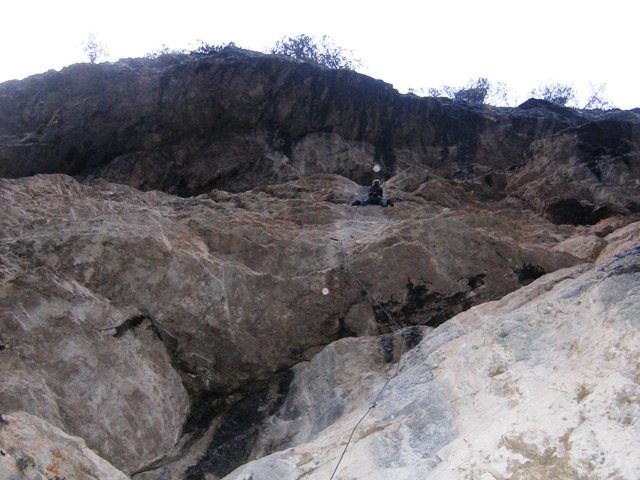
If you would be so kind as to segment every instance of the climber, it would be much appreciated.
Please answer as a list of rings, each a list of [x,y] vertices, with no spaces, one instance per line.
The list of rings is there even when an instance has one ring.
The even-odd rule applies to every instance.
[[[357,200],[352,203],[352,207],[353,206],[379,205],[383,207],[394,206],[393,200],[387,199],[383,199],[383,190],[380,184],[380,179],[375,179],[372,184],[369,188],[368,194],[368,198],[365,200]]]

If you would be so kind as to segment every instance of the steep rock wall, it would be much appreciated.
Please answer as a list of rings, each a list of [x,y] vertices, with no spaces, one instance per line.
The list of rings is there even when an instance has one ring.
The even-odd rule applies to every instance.
[[[569,128],[569,138],[581,137],[562,158],[553,159],[551,168],[557,168],[574,152],[581,153],[594,178],[570,178],[589,187],[602,181],[610,168],[598,164],[613,161],[625,187],[637,188],[639,116],[633,112],[599,113],[573,110],[533,99],[516,108],[498,108],[400,94],[389,85],[354,72],[329,70],[302,62],[235,49],[228,49],[209,57],[166,56],[156,60],[124,60],[113,64],[79,65],[0,85],[0,176],[17,177],[41,172],[101,177],[143,189],[157,189],[181,195],[192,195],[216,189],[239,191],[258,185],[277,183],[319,173],[336,173],[362,183],[372,180],[372,166],[378,163],[385,178],[413,166],[428,166],[441,175],[465,179],[481,177],[494,171],[508,171],[529,163],[538,172],[539,155],[531,155],[530,146]],[[541,187],[524,196],[534,203],[550,191]],[[627,208],[629,200],[612,198],[620,207]],[[503,181],[492,176],[486,180],[498,186]],[[575,192],[579,200],[592,201],[591,197]],[[544,183],[545,175],[534,178]]]
[[[526,395],[511,394],[540,383],[541,376],[514,377],[512,382],[490,383],[513,364],[505,346],[494,346],[496,362],[475,351],[495,341],[484,334],[527,317],[521,335],[535,343],[547,338],[545,306],[531,299],[568,277],[551,272],[624,253],[638,244],[639,144],[638,111],[580,112],[533,99],[512,110],[397,94],[388,84],[351,72],[326,70],[304,63],[231,49],[208,57],[181,56],[72,67],[0,85],[0,177],[0,191],[0,413],[23,411],[41,418],[23,420],[25,428],[39,424],[28,443],[47,442],[60,431],[79,436],[114,466],[137,480],[221,478],[249,460],[265,457],[242,474],[264,478],[325,474],[351,418],[401,355],[400,342],[445,345],[454,331],[463,339],[442,353],[443,372],[428,403],[410,378],[403,378],[394,402],[423,412],[424,419],[393,412],[387,433],[402,441],[401,447],[372,440],[374,455],[359,446],[365,464],[376,456],[380,472],[411,478],[411,468],[469,471],[495,439],[487,437],[468,456],[456,448],[466,417],[449,404],[482,387],[508,399],[497,403],[527,413]],[[563,454],[558,472],[582,475],[583,454],[564,455],[571,446],[551,430],[539,438],[523,424],[506,446],[537,463],[548,461],[547,446]],[[396,208],[351,208],[373,176],[383,176],[386,195],[396,199]],[[510,453],[490,461],[491,475],[533,475]],[[543,275],[543,279],[515,295],[517,305],[536,305],[536,313],[513,305],[461,313],[530,284]],[[623,286],[610,283],[617,297],[597,299],[621,315],[612,319],[621,334],[627,331]],[[422,371],[420,345],[403,359],[427,383],[440,373]],[[594,282],[586,265],[569,272],[579,289]],[[599,386],[608,368],[600,356],[588,373]],[[431,454],[449,442],[454,452],[451,462]],[[587,300],[565,288],[556,303]],[[637,267],[628,263],[594,275],[605,283],[610,272]],[[575,442],[593,454],[601,445],[576,437]],[[618,435],[632,430],[611,426],[598,408],[593,413]],[[599,479],[619,468],[617,460],[594,474]],[[358,460],[345,468],[355,475],[366,471]],[[599,398],[611,402],[629,390],[609,395],[606,390]],[[545,364],[539,355],[527,365],[534,370]],[[489,380],[472,368],[486,363]],[[385,431],[387,418],[366,434]],[[637,278],[632,275],[627,292],[632,299]],[[572,319],[601,310],[575,310]],[[576,334],[594,325],[576,322]],[[20,465],[6,461],[2,466],[12,472]],[[415,392],[421,398],[405,399],[403,391]],[[455,328],[444,323],[460,313]],[[523,349],[515,335],[511,350]],[[558,409],[573,418],[575,408]],[[290,447],[305,452],[300,461]],[[469,413],[484,412],[465,403]],[[317,447],[327,454],[313,459]],[[460,367],[471,372],[458,379]]]

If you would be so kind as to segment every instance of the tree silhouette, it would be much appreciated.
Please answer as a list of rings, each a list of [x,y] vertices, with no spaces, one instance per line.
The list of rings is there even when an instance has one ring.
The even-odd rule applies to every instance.
[[[360,64],[359,60],[355,59],[352,52],[335,45],[330,38],[326,35],[318,42],[312,37],[306,34],[302,34],[295,37],[284,37],[276,42],[276,43],[267,53],[288,56],[300,60],[310,62],[332,69],[340,69],[355,70]]]
[[[575,94],[573,86],[559,83],[554,84],[549,84],[543,85],[532,91],[531,94],[533,97],[545,100],[561,106],[566,106],[570,102],[575,102]]]
[[[609,101],[606,100],[604,96],[604,91],[606,88],[606,82],[598,85],[591,85],[591,92],[584,107],[586,109],[595,109],[604,110],[613,108]]]
[[[91,33],[88,37],[87,41],[83,49],[89,60],[93,65],[97,60],[105,58],[108,54],[108,50],[104,44],[98,40],[96,38],[95,34]]]

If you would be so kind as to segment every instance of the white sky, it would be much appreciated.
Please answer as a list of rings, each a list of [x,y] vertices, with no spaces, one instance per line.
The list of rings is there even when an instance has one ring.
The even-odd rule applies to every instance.
[[[263,51],[281,37],[305,33],[319,37],[326,33],[339,45],[354,52],[364,63],[359,71],[392,84],[398,89],[438,87],[444,84],[460,87],[472,79],[483,75],[493,82],[504,82],[513,93],[511,103],[523,102],[532,89],[543,83],[559,82],[573,85],[584,102],[592,84],[607,83],[605,97],[618,108],[640,107],[640,63],[637,58],[640,42],[640,2],[636,0],[535,0],[411,0],[368,1],[326,0],[311,2],[288,0],[155,1],[141,0],[80,1],[68,0],[3,0],[0,10],[0,82],[87,60],[82,48],[91,32],[110,49],[109,60],[142,55],[165,44],[171,48],[190,47],[198,38],[214,44],[232,41],[245,48]]]

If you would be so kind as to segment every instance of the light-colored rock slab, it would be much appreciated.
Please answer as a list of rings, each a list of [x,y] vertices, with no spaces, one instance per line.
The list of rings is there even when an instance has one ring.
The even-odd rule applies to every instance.
[[[613,232],[606,237],[607,243],[608,243],[606,247],[598,256],[598,262],[606,260],[613,256],[623,253],[623,252],[640,244],[640,222],[636,222]]]
[[[24,412],[15,412],[10,414],[3,415],[0,421],[0,477],[4,480],[48,480],[55,479],[78,480],[127,480],[129,477],[114,467],[88,447],[81,438],[70,436],[60,429],[37,417]]]
[[[580,236],[572,237],[560,243],[553,250],[568,253],[580,259],[587,261],[592,261],[596,260],[601,251],[606,247],[607,243],[605,240],[595,235],[590,235],[586,236]]]

